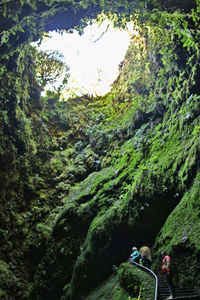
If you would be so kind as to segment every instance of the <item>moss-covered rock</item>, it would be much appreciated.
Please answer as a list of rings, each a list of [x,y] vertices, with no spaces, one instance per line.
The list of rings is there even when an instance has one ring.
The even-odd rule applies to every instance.
[[[137,300],[138,298],[142,299],[153,299],[155,294],[155,279],[151,277],[151,275],[146,273],[138,268],[128,263],[124,263],[122,264],[121,264],[117,273],[120,285],[126,290],[131,297],[131,298],[135,297]]]
[[[129,296],[125,289],[120,286],[119,281],[116,275],[113,275],[106,280],[106,281],[99,285],[96,289],[92,290],[90,294],[84,299],[89,300],[97,300],[104,299],[121,300],[119,299],[124,300],[128,299]]]
[[[199,290],[198,286],[199,278],[199,242],[198,235],[199,227],[198,223],[199,215],[199,186],[198,182],[200,177],[198,173],[192,184],[190,188],[184,195],[181,201],[170,215],[167,220],[164,226],[160,232],[156,239],[155,248],[155,256],[159,257],[161,249],[166,249],[167,253],[171,254],[172,260],[172,268],[174,276],[175,281],[187,286],[195,286],[197,290]],[[159,263],[158,258],[155,262]]]
[[[89,291],[111,274],[112,264],[117,264],[126,259],[133,244],[153,246],[156,238],[154,257],[158,256],[160,249],[164,247],[172,255],[175,266],[175,280],[198,287],[200,279],[196,267],[199,263],[198,206],[200,110],[199,67],[199,2],[189,1],[119,1],[112,2],[108,1],[66,2],[56,0],[49,3],[45,1],[19,2],[8,1],[2,5],[0,17],[1,40],[0,97],[0,140],[0,179],[1,187],[0,218],[2,226],[0,232],[1,241],[0,292],[3,299],[12,299],[14,289],[15,299],[58,299],[62,297],[85,297]],[[57,98],[43,99],[34,76],[35,72],[31,48],[27,43],[39,38],[46,29],[69,29],[77,25],[80,32],[85,25],[84,17],[90,18],[103,8],[107,12],[118,12],[118,18],[114,18],[115,25],[123,25],[125,21],[133,20],[137,23],[138,31],[133,38],[121,68],[120,74],[109,94],[99,98],[80,97],[63,104]],[[150,10],[156,7],[172,8],[172,10]],[[175,10],[175,6],[186,10]],[[186,267],[183,268],[183,254]]]

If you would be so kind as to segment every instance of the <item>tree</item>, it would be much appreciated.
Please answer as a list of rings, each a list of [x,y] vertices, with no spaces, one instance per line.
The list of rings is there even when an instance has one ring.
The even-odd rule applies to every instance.
[[[60,92],[63,87],[67,83],[69,76],[69,68],[65,62],[64,63],[64,58],[63,54],[56,50],[49,50],[45,51],[41,50],[39,51],[35,49],[34,63],[36,68],[36,78],[40,86],[43,90],[48,85],[52,85],[53,89],[56,91]],[[62,78],[62,83],[58,86],[56,87],[55,83],[60,79],[61,80]]]

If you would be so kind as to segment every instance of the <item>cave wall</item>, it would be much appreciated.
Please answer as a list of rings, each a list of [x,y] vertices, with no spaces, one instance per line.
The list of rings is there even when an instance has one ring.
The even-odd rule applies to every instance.
[[[174,258],[175,267],[179,264],[183,253],[189,253],[189,247],[181,245],[182,235],[172,237],[174,230],[182,213],[181,209],[172,223],[171,219],[180,206],[188,201],[186,194],[198,174],[199,140],[199,92],[196,85],[198,81],[198,50],[190,62],[190,47],[187,49],[182,42],[177,42],[177,32],[167,24],[167,29],[162,31],[154,27],[151,32],[134,37],[124,60],[121,72],[109,95],[110,105],[119,111],[119,102],[122,110],[127,110],[128,117],[113,129],[106,132],[110,138],[107,143],[102,130],[94,138],[91,145],[100,156],[102,170],[92,174],[64,198],[64,207],[58,216],[53,232],[52,240],[57,244],[57,253],[51,254],[51,246],[47,256],[41,261],[41,265],[50,264],[53,260],[59,263],[56,257],[62,256],[60,263],[66,262],[65,271],[69,267],[68,252],[70,242],[74,245],[74,258],[71,262],[71,270],[66,271],[66,276],[63,281],[63,299],[85,297],[90,290],[110,274],[113,264],[118,264],[126,259],[133,244],[141,247],[144,243],[153,248],[155,267],[160,265],[159,254],[163,246]],[[198,277],[192,279],[191,274],[196,268],[197,244],[193,239],[197,234],[198,223],[197,219],[193,218],[193,226],[194,234],[187,237],[187,245],[192,245],[193,260],[188,259],[188,276],[178,275],[180,268],[175,268],[175,273],[178,281],[187,284],[198,285]],[[185,221],[193,214],[190,206],[184,212],[186,216],[179,230],[183,232],[191,225]],[[45,279],[41,274],[41,269],[36,274],[36,289],[39,281],[44,283]],[[58,263],[56,275],[61,278],[63,272]],[[101,154],[102,149],[109,148],[108,144],[112,147],[107,154]],[[180,248],[182,252],[180,258],[176,250]],[[54,272],[48,275],[53,281]],[[193,203],[199,202],[197,197]],[[70,282],[64,280],[71,277]],[[156,236],[161,228],[160,235]],[[131,105],[126,105],[129,100]],[[166,220],[166,225],[161,229]],[[82,151],[84,153],[84,145]]]
[[[0,107],[1,111],[1,211],[0,215],[2,244],[0,251],[1,259],[1,269],[0,294],[2,299],[58,299],[62,295],[65,300],[72,296],[79,299],[110,274],[113,264],[117,264],[126,259],[133,244],[154,246],[155,264],[159,265],[159,250],[164,247],[173,255],[177,267],[185,253],[193,253],[191,261],[187,263],[188,269],[186,279],[178,266],[176,274],[177,281],[198,286],[199,276],[193,277],[199,257],[198,223],[199,129],[199,75],[198,14],[194,11],[187,13],[196,3],[188,1],[176,1],[176,6],[169,1],[160,1],[161,6],[170,10],[154,13],[154,19],[150,19],[151,30],[143,30],[138,37],[134,37],[126,56],[118,79],[113,85],[113,89],[107,97],[97,100],[84,97],[68,104],[60,104],[52,102],[43,103],[40,96],[40,91],[34,76],[34,68],[28,43],[39,38],[44,30],[56,29],[68,29],[78,25],[80,32],[84,24],[83,18],[95,16],[102,8],[99,3],[68,3],[61,1],[53,1],[48,4],[44,1],[36,1],[29,4],[10,1],[1,7],[1,103]],[[106,8],[130,13],[130,7],[123,7],[123,1],[113,3],[104,3]],[[135,1],[131,9],[144,5],[143,1]],[[176,7],[185,8],[183,12],[171,13]],[[92,108],[87,104],[94,101]],[[182,220],[180,228],[176,226]],[[146,15],[140,17],[145,21]],[[95,114],[93,121],[90,116]]]

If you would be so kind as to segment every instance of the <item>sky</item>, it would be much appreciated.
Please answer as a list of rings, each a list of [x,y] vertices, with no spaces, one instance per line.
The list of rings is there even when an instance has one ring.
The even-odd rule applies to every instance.
[[[101,25],[95,24],[87,26],[84,31],[84,34],[80,36],[77,32],[71,33],[63,33],[62,35],[54,31],[49,34],[52,38],[45,38],[38,49],[47,50],[58,50],[64,55],[65,61],[70,68],[70,78],[68,83],[72,91],[76,90],[78,94],[104,95],[109,92],[110,86],[118,76],[118,66],[123,59],[130,42],[130,36],[128,31],[113,28],[112,24],[105,20]]]

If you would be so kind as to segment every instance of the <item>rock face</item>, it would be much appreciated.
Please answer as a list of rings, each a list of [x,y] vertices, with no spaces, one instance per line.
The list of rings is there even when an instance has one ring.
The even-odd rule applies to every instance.
[[[178,0],[173,1],[171,0],[158,0],[158,2],[161,6],[165,8],[172,9],[172,8],[175,9],[180,8],[185,10],[189,10],[195,7],[196,7],[196,1],[192,0],[191,1],[189,0],[182,0],[184,1]]]
[[[45,0],[29,3],[8,1],[1,7],[1,44],[0,93],[1,97],[0,112],[0,134],[1,138],[0,153],[0,178],[1,182],[0,199],[1,243],[0,256],[0,299],[7,299],[80,299],[111,274],[113,264],[117,265],[126,260],[130,253],[133,244],[139,247],[145,245],[152,247],[153,264],[155,269],[160,266],[159,253],[164,248],[173,257],[175,281],[187,285],[199,286],[199,179],[200,108],[199,57],[199,4],[191,1],[160,1],[154,5],[167,9],[147,12],[142,10],[143,1],[136,1],[129,7],[123,6],[123,2],[105,3],[106,9],[123,11],[128,18],[135,8],[141,5],[141,14],[137,25],[142,27],[139,34],[134,36],[111,92],[100,99],[84,96],[62,103],[53,98],[41,99],[39,86],[34,76],[34,59],[29,42],[38,38],[45,30],[70,28],[81,23],[84,17],[90,17],[103,9],[98,2],[85,4],[54,1],[48,5]],[[145,27],[139,22],[147,22]],[[176,11],[176,7],[185,9]]]

